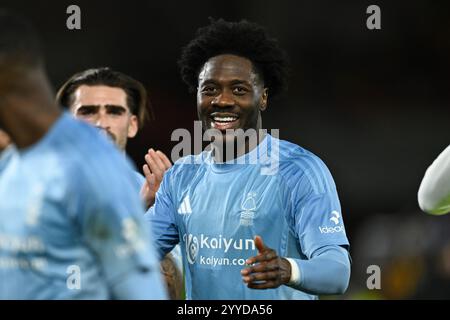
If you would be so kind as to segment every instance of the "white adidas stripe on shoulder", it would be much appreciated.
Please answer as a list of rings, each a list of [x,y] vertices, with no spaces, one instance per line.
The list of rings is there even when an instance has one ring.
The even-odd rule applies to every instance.
[[[192,213],[192,209],[191,208],[189,196],[186,196],[183,200],[179,208],[178,209],[178,213],[181,214],[190,214]]]

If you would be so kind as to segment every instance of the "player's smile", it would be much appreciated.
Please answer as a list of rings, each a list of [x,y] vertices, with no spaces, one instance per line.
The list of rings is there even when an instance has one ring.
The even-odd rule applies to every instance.
[[[235,113],[234,113],[213,112],[210,116],[211,122],[210,127],[216,129],[221,130],[234,129],[238,129],[239,127],[239,115]]]
[[[258,119],[260,112],[265,109],[267,96],[267,92],[264,87],[263,82],[255,71],[254,67],[251,61],[243,57],[230,54],[223,54],[211,58],[205,63],[199,74],[198,80],[197,103],[199,117],[202,121],[205,129],[217,129],[221,131],[225,134],[225,130],[248,129],[258,129]]]

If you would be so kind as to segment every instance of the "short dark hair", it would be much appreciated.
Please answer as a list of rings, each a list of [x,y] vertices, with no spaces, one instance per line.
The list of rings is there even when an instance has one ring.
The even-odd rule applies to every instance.
[[[18,68],[27,70],[41,67],[43,64],[43,54],[39,38],[37,32],[32,24],[24,17],[16,13],[0,7],[0,73],[5,70],[17,69]]]
[[[181,57],[178,63],[181,70],[181,76],[183,80],[188,86],[191,92],[197,88],[199,73],[204,64],[212,57],[222,54],[233,54],[247,58],[252,62],[257,72],[261,77],[265,85],[269,90],[269,97],[277,96],[287,88],[287,56],[284,51],[280,48],[276,39],[269,37],[265,29],[257,24],[243,20],[239,22],[229,22],[222,19],[215,20],[210,17],[210,25],[198,29],[196,37],[192,40],[183,48]]]
[[[102,67],[100,68],[93,68],[77,73],[64,83],[57,93],[56,100],[58,104],[65,108],[70,108],[73,103],[73,94],[81,85],[93,86],[102,85],[112,87],[120,88],[124,90],[127,96],[127,103],[131,113],[138,117],[140,129],[149,117],[149,108],[153,119],[153,115],[150,103],[147,97],[147,92],[144,86],[138,81],[131,77],[107,67]]]

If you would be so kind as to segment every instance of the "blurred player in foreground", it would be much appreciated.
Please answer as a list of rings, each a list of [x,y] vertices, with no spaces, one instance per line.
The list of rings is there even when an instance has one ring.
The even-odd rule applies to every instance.
[[[0,172],[1,174],[2,170],[6,165],[11,158],[11,156],[15,153],[15,149],[11,142],[11,141],[8,135],[4,131],[0,129]]]
[[[12,159],[17,154],[15,146],[11,143],[11,140],[9,136],[4,131],[0,129],[0,180],[1,178],[1,174],[3,170]]]
[[[138,81],[120,72],[107,68],[93,68],[76,73],[67,80],[58,91],[57,98],[58,104],[69,109],[76,118],[87,122],[103,130],[114,142],[121,152],[125,154],[128,139],[133,138],[143,126],[148,117],[147,106],[147,94],[144,86]],[[155,194],[158,189],[165,171],[171,167],[171,162],[164,153],[150,149],[145,158],[147,163],[143,168],[146,178],[136,171],[134,173],[136,180],[136,192],[140,192],[142,198],[147,208],[154,203]],[[180,300],[182,289],[182,266],[180,249],[178,245],[173,251],[166,256],[161,264],[162,270],[165,276],[171,298]],[[173,264],[176,258],[177,265]]]
[[[54,96],[45,72],[43,59],[36,33],[31,25],[25,19],[5,10],[0,10],[0,126],[9,135],[17,150],[13,160],[8,162],[2,172],[0,182],[0,299],[162,299],[166,297],[150,235],[142,222],[143,209],[139,197],[133,190],[130,164],[96,129],[78,121],[58,108],[54,101]]]
[[[418,191],[418,202],[421,209],[425,212],[435,215],[442,215],[450,212],[450,146],[448,146],[433,162],[426,171]]]
[[[0,130],[0,152],[3,152],[11,143],[9,136],[4,131]]]
[[[261,114],[268,106],[269,98],[278,95],[285,85],[286,65],[285,56],[275,40],[268,37],[264,29],[255,24],[244,21],[234,23],[218,20],[197,31],[196,37],[184,48],[180,62],[182,77],[191,89],[197,92],[197,111],[203,127],[213,141],[212,150],[180,159],[166,174],[156,197],[155,205],[147,212],[146,217],[152,224],[159,254],[163,257],[178,241],[182,244],[188,299],[314,299],[323,294],[342,294],[348,286],[350,272],[349,245],[342,220],[340,204],[333,178],[325,165],[319,158],[303,148],[263,132]]]

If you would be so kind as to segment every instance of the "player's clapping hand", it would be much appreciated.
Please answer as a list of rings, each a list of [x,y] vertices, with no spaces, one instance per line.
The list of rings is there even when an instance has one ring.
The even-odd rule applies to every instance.
[[[153,149],[149,149],[148,153],[145,155],[145,159],[146,163],[143,167],[143,170],[146,180],[140,192],[141,196],[145,203],[147,208],[148,208],[154,204],[156,192],[157,192],[162,181],[164,174],[172,165],[169,159],[163,152],[159,151],[154,151]]]
[[[291,267],[289,261],[283,258],[278,256],[276,251],[264,245],[262,238],[259,236],[255,236],[255,244],[259,254],[246,260],[246,264],[251,266],[241,271],[242,278],[249,288],[256,289],[261,289],[276,288],[289,282],[291,275]]]

